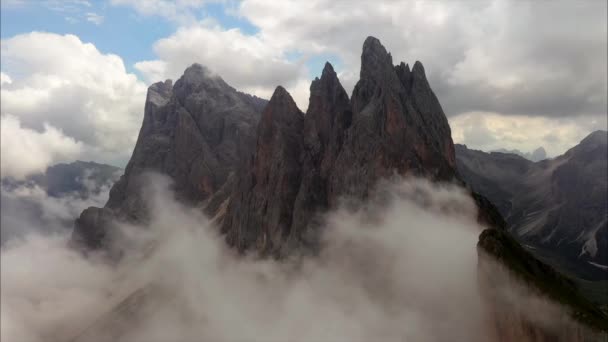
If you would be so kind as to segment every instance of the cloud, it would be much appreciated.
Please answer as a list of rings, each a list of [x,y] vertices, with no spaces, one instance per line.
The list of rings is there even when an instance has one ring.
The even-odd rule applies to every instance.
[[[218,341],[348,341],[390,340],[427,341],[489,341],[492,334],[484,300],[478,288],[476,240],[481,228],[475,222],[475,206],[463,190],[449,185],[434,185],[422,180],[409,180],[379,188],[378,197],[356,211],[341,209],[327,215],[322,248],[318,256],[292,259],[281,262],[237,255],[227,248],[219,233],[200,212],[177,204],[167,190],[168,181],[154,177],[149,190],[153,216],[148,228],[125,227],[133,241],[124,260],[112,269],[94,259],[86,260],[65,249],[65,240],[35,236],[2,249],[2,339],[44,341],[54,338],[68,341],[79,334],[81,340],[146,341],[187,341],[204,339]],[[500,284],[509,295],[497,311],[517,302],[522,310],[552,322],[563,318],[563,312],[525,292],[513,291],[509,278]],[[112,317],[115,324],[90,327],[97,317]],[[124,310],[110,311],[121,302]],[[502,271],[498,268],[490,270],[498,277]]]
[[[9,75],[5,74],[4,72],[0,72],[0,85],[8,84],[6,85],[8,85],[12,83],[12,80]]]
[[[197,12],[199,13],[203,12],[203,8],[210,3],[220,3],[225,1],[223,0],[179,0],[175,1],[169,0],[111,0],[112,5],[128,6],[133,8],[138,13],[145,16],[159,16],[182,24],[195,22],[197,17]]]
[[[423,1],[385,1],[380,4],[363,1],[335,1],[323,0],[305,3],[294,1],[246,0],[241,3],[238,13],[258,27],[260,37],[273,41],[285,50],[291,49],[311,53],[329,53],[337,55],[341,60],[344,70],[358,71],[361,43],[367,35],[376,35],[392,53],[394,61],[413,62],[418,59],[424,63],[432,85],[437,92],[449,116],[471,111],[490,111],[499,113],[555,117],[588,114],[605,114],[606,104],[606,3],[573,4],[568,2],[558,2],[551,5],[510,1],[473,2]],[[351,90],[355,79],[345,81]]]
[[[86,20],[97,25],[101,25],[102,24],[104,20],[104,16],[98,14],[93,12],[87,12],[86,15]]]
[[[25,129],[43,132],[46,125],[60,130],[64,136],[82,145],[80,158],[105,162],[112,164],[123,165],[131,154],[141,122],[146,90],[145,84],[138,80],[136,76],[127,72],[121,58],[115,55],[101,53],[92,43],[84,43],[77,36],[37,32],[33,32],[2,40],[1,54],[3,72],[11,76],[12,83],[3,83],[1,91],[1,111],[3,115],[9,114],[18,119],[21,125]],[[48,162],[58,161],[51,158]]]
[[[308,88],[310,84],[307,71],[303,61],[290,61],[284,52],[270,40],[266,40],[254,35],[246,35],[238,29],[224,29],[214,23],[202,22],[195,25],[180,28],[171,36],[158,40],[154,45],[154,50],[159,59],[139,62],[134,65],[150,83],[168,78],[175,79],[182,75],[185,68],[196,62],[201,63],[220,75],[227,82],[238,89],[262,97],[269,98],[277,85],[282,85],[290,90],[306,88],[306,92],[296,91],[298,103],[306,110],[308,99]]]
[[[530,152],[541,146],[545,148],[549,156],[554,157],[559,155],[568,149],[576,145],[593,130],[608,126],[606,115],[577,118],[556,118],[517,116],[505,116],[497,113],[477,112],[471,112],[449,118],[453,138],[455,142],[465,144],[470,148],[478,149],[486,151],[492,151],[506,146],[526,152]]]
[[[237,89],[268,98],[275,86],[281,84],[289,90],[302,110],[307,108],[309,83],[322,70],[310,70],[314,59],[327,58],[333,63],[346,90],[350,93],[358,79],[361,45],[368,34],[378,37],[392,54],[394,62],[403,61],[412,64],[416,59],[423,62],[430,82],[449,117],[481,112],[487,112],[526,120],[539,117],[561,120],[570,118],[579,131],[605,129],[604,121],[598,118],[606,115],[607,99],[607,29],[605,24],[607,10],[605,2],[578,4],[562,1],[546,4],[498,0],[488,2],[414,1],[384,1],[380,3],[366,1],[322,0],[312,2],[259,0],[244,0],[235,7],[225,7],[226,14],[251,23],[257,30],[252,35],[237,29],[224,29],[208,17],[199,23],[204,2],[184,3],[180,7],[191,19],[170,36],[157,41],[154,48],[158,59],[137,63],[136,67],[149,82],[178,77],[186,66],[194,62],[200,62],[218,73]],[[553,152],[560,154],[573,139],[556,135],[563,150]],[[152,2],[145,13],[155,13],[166,4]],[[552,133],[540,126],[540,136]],[[598,123],[590,128],[589,118]],[[524,151],[538,146],[524,145]],[[506,144],[502,148],[517,148]]]
[[[83,148],[83,144],[70,137],[66,136],[61,131],[47,123],[43,123],[43,128],[41,132],[31,129],[22,126],[21,122],[15,116],[2,115],[1,120],[1,152],[0,156],[1,160],[1,176],[22,179],[26,176],[35,173],[44,171],[50,165],[62,161],[72,160],[82,153]]]

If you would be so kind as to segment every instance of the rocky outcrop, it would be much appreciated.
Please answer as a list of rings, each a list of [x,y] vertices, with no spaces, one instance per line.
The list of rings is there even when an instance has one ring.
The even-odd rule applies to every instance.
[[[143,223],[147,218],[147,209],[142,198],[142,189],[146,182],[145,172],[152,171],[169,176],[172,180],[175,193],[178,199],[186,203],[202,203],[224,186],[230,174],[236,170],[238,163],[251,153],[251,147],[255,141],[255,128],[266,101],[237,91],[201,65],[194,64],[185,71],[183,76],[173,86],[170,80],[153,84],[148,89],[142,126],[131,158],[122,177],[111,189],[109,199],[104,208],[90,208],[84,211],[76,222],[73,237],[75,243],[91,247],[104,246],[102,239],[110,228],[103,225],[107,222],[96,218],[102,217],[120,221]]]
[[[608,338],[608,316],[585,298],[581,294],[574,281],[558,272],[550,266],[537,259],[525,249],[505,231],[494,229],[486,229],[480,235],[478,245],[478,271],[479,287],[488,307],[488,324],[493,328],[496,340],[501,341],[600,341]],[[552,302],[537,302],[539,297],[548,299]],[[532,292],[534,296],[524,295]],[[506,271],[499,271],[502,266]]]
[[[473,191],[480,193],[494,203],[505,218],[510,230],[516,238],[533,248],[534,252],[552,263],[557,267],[585,279],[608,279],[608,272],[602,267],[608,259],[608,200],[608,147],[606,131],[598,131],[591,134],[563,155],[535,163],[513,154],[476,151],[461,145],[456,145],[458,169],[463,178]]]
[[[249,246],[254,246],[262,253],[276,248],[287,238],[292,222],[293,207],[301,177],[300,158],[302,147],[303,114],[285,89],[278,86],[263,113],[258,128],[258,135],[255,152],[249,163],[249,167],[239,179],[224,221],[230,228],[224,230],[228,242],[242,250]]]
[[[376,38],[368,37],[363,46],[360,77],[350,101],[331,65],[326,63],[320,79],[315,79],[312,84],[308,111],[303,118],[283,88],[279,87],[267,107],[259,126],[256,150],[251,159],[249,169],[238,175],[239,183],[231,197],[222,225],[222,231],[226,234],[228,243],[241,250],[254,249],[265,254],[280,255],[301,247],[314,247],[319,214],[337,205],[339,200],[346,198],[364,200],[378,180],[394,176],[417,175],[440,181],[456,181],[454,149],[447,119],[426,78],[422,63],[416,62],[411,72],[405,63],[394,67],[391,56]]]

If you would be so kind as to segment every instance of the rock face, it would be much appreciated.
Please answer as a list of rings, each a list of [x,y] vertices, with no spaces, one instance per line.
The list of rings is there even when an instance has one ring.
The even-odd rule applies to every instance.
[[[608,336],[608,316],[585,298],[581,294],[575,282],[559,273],[552,267],[537,259],[505,231],[494,229],[486,229],[480,235],[478,245],[478,271],[479,287],[489,307],[487,319],[495,334],[498,341],[604,341]],[[528,286],[524,291],[532,291],[540,296],[548,298],[562,306],[554,311],[545,304],[538,308],[541,317],[530,317],[530,306],[536,303],[523,303],[513,293],[517,291],[513,289],[514,279]],[[497,262],[506,267],[506,272],[497,272]]]
[[[598,131],[589,135],[576,146],[557,158],[534,163],[513,154],[492,153],[470,150],[460,145],[456,145],[458,169],[465,181],[475,191],[489,198],[497,207],[505,218],[511,232],[522,242],[534,248],[534,252],[552,262],[558,267],[583,278],[595,280],[600,279],[608,279],[608,270],[600,266],[607,264],[608,256],[608,147],[606,131]]]
[[[147,178],[141,176],[150,170],[167,175],[173,180],[176,197],[187,203],[199,203],[208,199],[225,184],[230,174],[235,171],[240,160],[250,153],[250,147],[255,140],[255,128],[266,101],[237,91],[201,65],[194,64],[185,71],[183,76],[173,86],[170,80],[153,84],[148,90],[142,127],[132,156],[121,179],[111,188],[109,200],[104,208],[90,208],[84,211],[76,222],[73,237],[74,241],[90,247],[99,247],[104,244],[103,239],[111,228],[106,225],[109,220],[99,218],[109,218],[130,222],[145,222],[147,214],[141,191]]]
[[[288,250],[314,244],[317,214],[335,206],[341,197],[365,199],[378,180],[396,175],[415,175],[443,181],[457,181],[454,150],[449,126],[440,104],[428,84],[422,64],[417,61],[412,70],[404,63],[394,67],[391,56],[376,38],[368,37],[364,43],[361,59],[360,79],[355,87],[350,101],[330,64],[326,64],[321,77],[312,83],[309,109],[303,117],[285,90],[279,86],[266,108],[259,126],[256,150],[249,163],[249,168],[241,174],[222,224],[228,243],[242,250],[253,248],[267,254],[281,255]]]

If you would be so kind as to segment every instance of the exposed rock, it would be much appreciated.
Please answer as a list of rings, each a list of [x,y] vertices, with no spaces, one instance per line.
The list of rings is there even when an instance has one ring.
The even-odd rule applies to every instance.
[[[188,203],[199,203],[206,200],[224,185],[230,173],[237,169],[237,164],[249,154],[255,140],[255,130],[264,101],[237,91],[201,65],[194,64],[185,71],[183,76],[173,86],[170,80],[153,84],[148,90],[142,127],[132,156],[122,177],[112,188],[105,208],[84,211],[76,222],[73,238],[86,242],[89,247],[100,246],[101,242],[90,240],[95,236],[101,236],[94,233],[105,229],[95,225],[104,223],[88,215],[114,217],[121,221],[141,223],[147,220],[147,210],[140,191],[146,180],[143,176],[148,170],[167,175],[172,179],[175,192],[179,200]]]
[[[496,205],[506,220],[510,230],[520,241],[535,248],[534,252],[548,260],[561,269],[586,279],[608,279],[608,271],[596,265],[606,265],[608,258],[608,242],[606,238],[608,230],[608,147],[606,131],[598,131],[591,134],[563,155],[551,160],[534,163],[512,154],[492,153],[470,150],[463,146],[456,145],[459,172],[472,189],[488,198]]]
[[[300,155],[302,150],[303,113],[299,110],[291,97],[284,88],[278,86],[263,113],[258,128],[258,136],[255,152],[249,163],[249,167],[239,179],[224,221],[224,231],[228,243],[235,246],[241,251],[253,245],[262,253],[275,252],[290,235],[294,203],[301,177]]]
[[[242,250],[254,248],[265,253],[281,254],[305,246],[314,246],[318,214],[337,205],[340,198],[347,197],[362,200],[366,198],[378,180],[396,175],[416,175],[442,181],[456,181],[454,150],[448,122],[438,101],[428,83],[421,62],[416,62],[412,71],[402,63],[393,67],[391,56],[376,38],[368,37],[364,43],[361,58],[361,78],[355,87],[350,102],[330,63],[326,64],[320,79],[315,79],[311,86],[310,106],[300,128],[298,112],[291,100],[282,105],[277,99],[288,98],[282,88],[277,89],[259,125],[257,149],[252,159],[250,170],[237,177],[240,183],[232,196],[222,228],[229,242]],[[279,112],[295,121],[288,125],[277,119],[275,126],[269,123],[270,114]],[[279,173],[277,164],[284,169]]]

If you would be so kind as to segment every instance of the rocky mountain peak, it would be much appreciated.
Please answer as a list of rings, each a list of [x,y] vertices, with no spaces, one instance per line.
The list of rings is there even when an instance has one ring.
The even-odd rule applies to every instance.
[[[360,78],[364,79],[368,78],[374,80],[384,77],[388,69],[393,69],[392,57],[377,38],[370,36],[364,41],[361,57],[361,63]]]
[[[331,63],[327,62],[326,62],[323,69],[321,78],[324,79],[337,79],[337,76]]]
[[[163,82],[158,82],[151,85],[148,89],[146,103],[150,103],[160,107],[166,104],[169,100],[172,92],[173,84],[172,80],[168,79]]]
[[[426,87],[430,88],[426,77],[425,70],[423,65],[420,61],[416,61],[413,67],[411,72],[412,74],[413,82],[417,83],[418,85],[426,88]]]
[[[338,139],[344,130],[350,123],[350,106],[348,96],[341,84],[331,64],[327,62],[324,68],[320,79],[315,79],[310,86],[310,90],[309,107],[306,115],[305,124],[305,138],[309,147],[315,150],[319,149],[321,145],[327,145],[330,139]]]
[[[291,96],[283,86],[277,86],[271,98],[263,112],[260,127],[272,121],[292,122],[293,121],[302,120],[303,114],[299,109]]]

